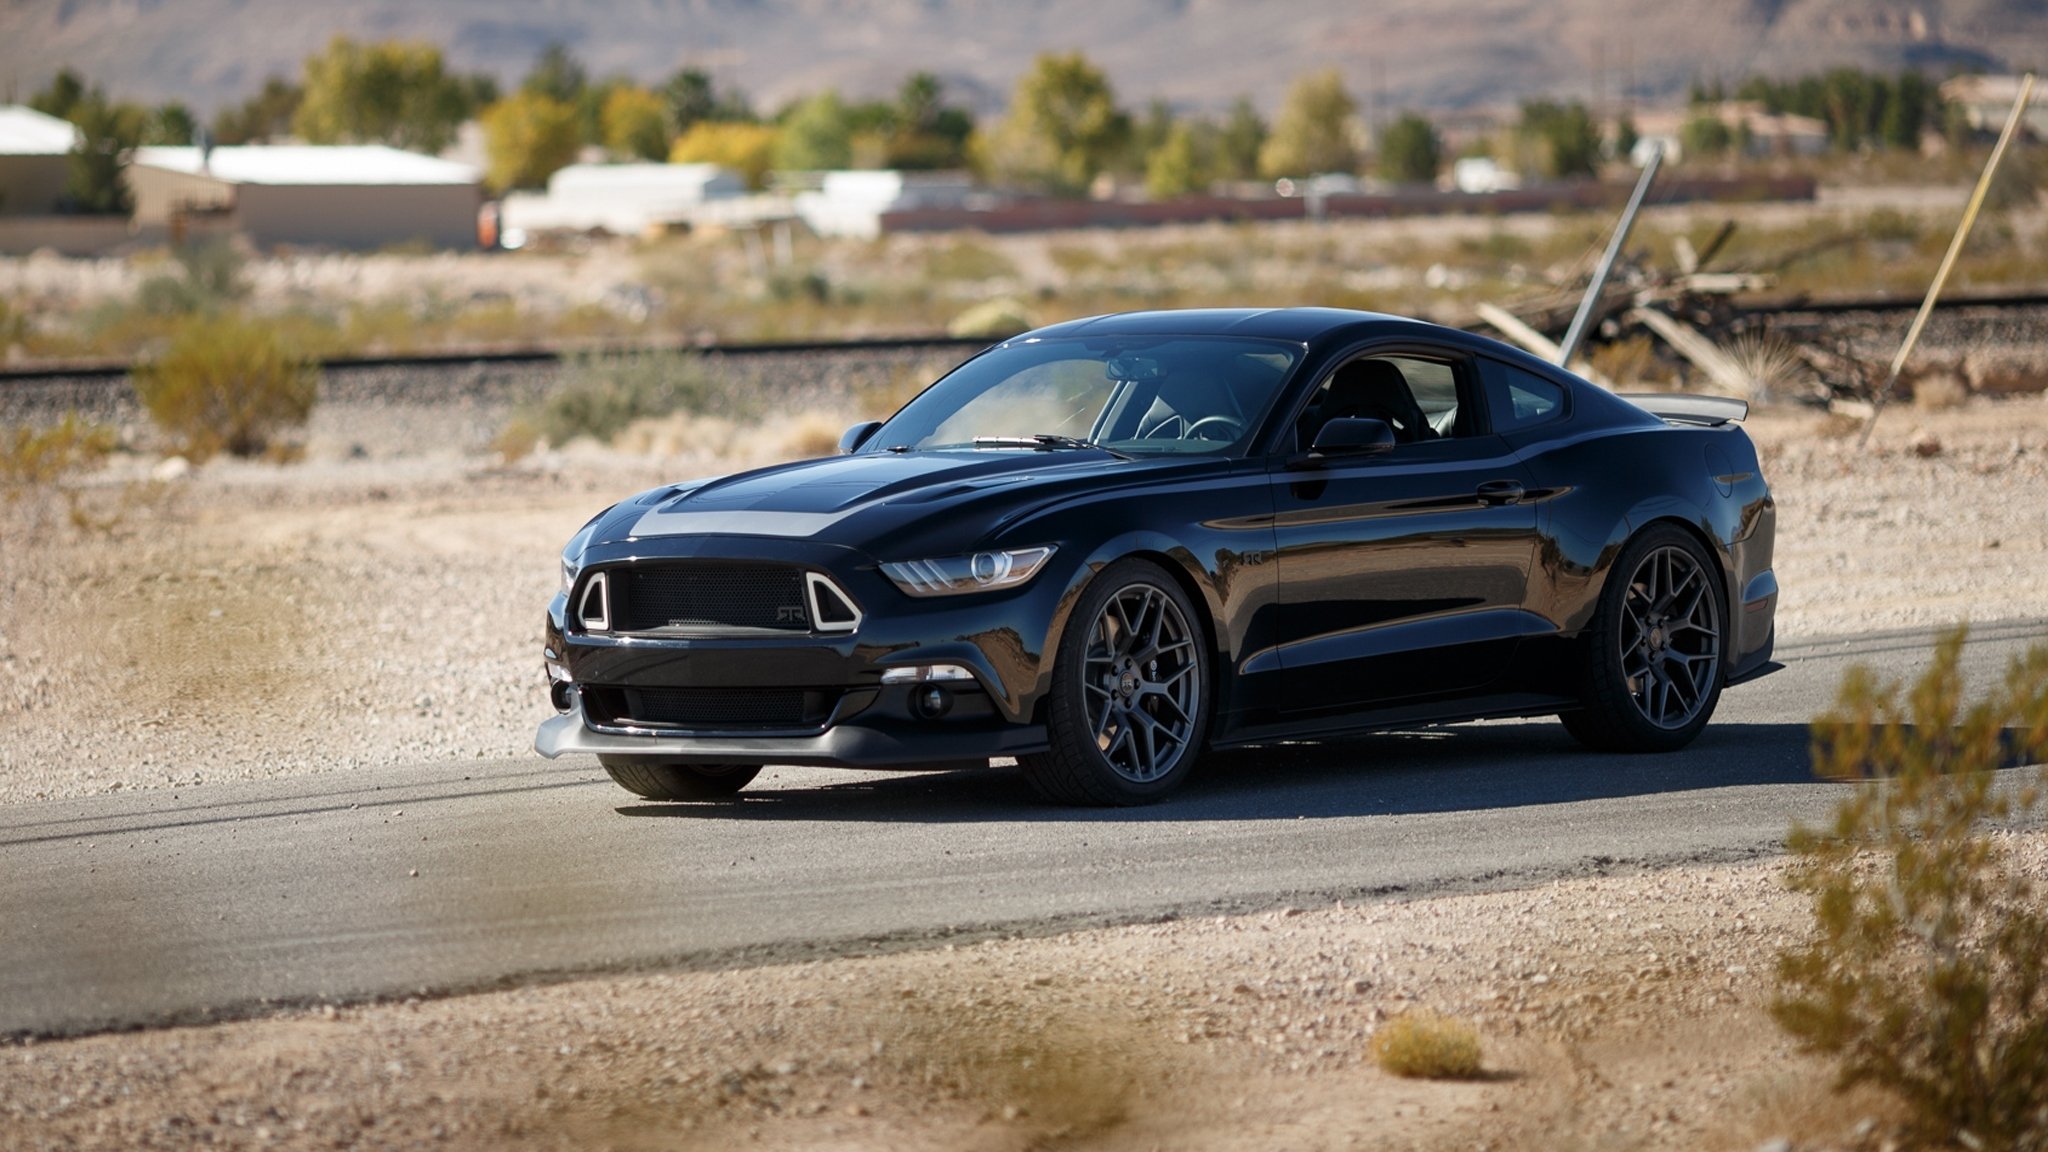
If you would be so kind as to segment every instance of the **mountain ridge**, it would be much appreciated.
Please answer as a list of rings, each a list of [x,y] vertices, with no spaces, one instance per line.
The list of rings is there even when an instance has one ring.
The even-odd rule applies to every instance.
[[[415,38],[442,44],[453,67],[516,82],[544,45],[566,42],[596,77],[621,71],[652,83],[680,66],[698,66],[748,93],[762,111],[829,86],[859,98],[886,94],[913,70],[937,72],[954,97],[987,112],[998,108],[1037,52],[1080,49],[1105,68],[1125,104],[1161,98],[1185,110],[1219,110],[1242,92],[1270,111],[1299,72],[1335,66],[1369,109],[1447,111],[1544,95],[1609,105],[1666,100],[1697,80],[1736,80],[1753,71],[1784,77],[1840,65],[1882,70],[2018,69],[2048,63],[2048,7],[2033,0],[1704,0],[1682,5],[1632,0],[1292,0],[1283,7],[1251,0],[719,0],[358,0],[315,19],[295,0],[19,0],[0,10],[0,83],[21,100],[67,64],[124,98],[185,101],[203,113],[254,92],[268,74],[297,75],[301,61],[337,33],[362,39]]]

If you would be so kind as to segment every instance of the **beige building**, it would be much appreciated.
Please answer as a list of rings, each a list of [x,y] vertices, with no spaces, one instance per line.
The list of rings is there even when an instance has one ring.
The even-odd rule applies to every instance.
[[[128,171],[137,231],[180,237],[197,232],[233,231],[259,246],[300,245],[364,249],[419,242],[454,249],[477,245],[477,217],[482,198],[479,173],[470,166],[381,146],[325,146],[281,145],[232,147],[145,147],[135,150]]]

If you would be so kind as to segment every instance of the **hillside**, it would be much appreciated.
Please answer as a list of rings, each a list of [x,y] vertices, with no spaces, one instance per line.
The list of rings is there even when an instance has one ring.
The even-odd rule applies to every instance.
[[[1127,103],[1162,97],[1187,108],[1219,108],[1242,92],[1271,109],[1295,73],[1336,65],[1359,96],[1383,107],[1455,108],[1540,94],[1598,100],[1668,97],[1696,78],[1804,72],[1841,63],[1878,68],[2021,67],[2048,63],[2048,9],[2033,0],[1700,0],[1683,5],[1634,0],[1290,0],[1284,5],[1244,0],[615,0],[356,0],[309,18],[309,5],[291,0],[17,0],[0,8],[0,82],[20,99],[67,63],[126,96],[186,100],[203,111],[251,92],[269,72],[290,73],[331,35],[425,38],[446,45],[455,65],[517,79],[544,44],[568,42],[595,74],[625,72],[650,81],[685,63],[704,67],[767,107],[827,85],[858,95],[880,94],[919,67],[942,74],[957,96],[993,109],[1037,51],[1080,48],[1105,65]]]

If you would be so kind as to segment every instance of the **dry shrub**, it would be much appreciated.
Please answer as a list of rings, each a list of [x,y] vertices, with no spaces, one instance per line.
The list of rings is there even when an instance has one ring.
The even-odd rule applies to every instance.
[[[1745,398],[1760,403],[1772,400],[1815,395],[1818,388],[1813,372],[1790,342],[1768,332],[1745,332],[1736,337],[1729,351],[1750,381],[1750,395]]]
[[[630,454],[661,457],[692,455],[723,457],[732,452],[739,429],[733,421],[718,417],[680,412],[637,420],[619,432],[612,442],[613,447]]]
[[[839,440],[846,429],[846,423],[815,411],[808,411],[799,415],[782,428],[782,450],[789,459],[808,459],[832,455],[837,452]]]
[[[1036,321],[1028,308],[1015,298],[1004,297],[984,301],[969,308],[957,316],[948,326],[949,335],[962,338],[981,338],[996,340],[1020,334],[1036,326]]]
[[[57,424],[41,428],[26,426],[0,427],[0,487],[11,502],[24,490],[55,484],[71,474],[95,468],[113,449],[118,441],[113,429],[86,421],[75,413],[67,413]]]
[[[1471,1079],[1482,1072],[1482,1049],[1476,1030],[1462,1021],[1425,1011],[1411,1011],[1388,1021],[1373,1034],[1369,1052],[1376,1063],[1390,1074],[1406,1078],[1447,1079]]]
[[[1660,367],[1654,342],[1647,335],[1637,335],[1597,345],[1588,350],[1587,358],[1594,370],[1619,387],[1635,386],[1653,380],[1661,382],[1668,380],[1668,373],[1656,371]]]
[[[319,381],[317,368],[263,323],[232,316],[198,318],[182,326],[166,354],[136,371],[135,386],[139,399],[159,427],[175,440],[180,452],[197,463],[223,451],[240,456],[259,456],[285,431],[304,426],[316,401]]]
[[[505,463],[516,463],[538,448],[541,438],[540,428],[532,417],[524,414],[514,414],[501,428],[491,442],[491,448],[498,453]]]
[[[684,353],[642,352],[584,355],[571,362],[565,383],[545,397],[535,409],[521,413],[549,444],[560,445],[585,436],[607,444],[637,421],[681,412],[740,419],[756,409],[755,399],[733,381],[710,371],[699,357]]]
[[[2039,789],[2001,780],[1993,770],[2010,763],[2039,763],[2048,753],[2048,646],[2037,646],[2010,663],[2004,682],[1980,703],[1965,708],[1960,662],[1966,632],[1959,628],[1941,639],[1930,667],[1909,689],[1857,665],[1846,674],[1836,705],[1812,727],[1815,770],[1827,779],[1856,782],[1825,829],[1795,827],[1789,844],[1797,857],[1792,886],[1813,896],[1813,934],[1779,958],[1782,992],[1770,1009],[1781,1026],[1807,1048],[1838,1060],[1837,1088],[1872,1085],[1901,1100],[1922,1143],[2001,1152],[2048,1149],[2048,908],[1993,827],[2032,815]]]
[[[1914,407],[1926,411],[1940,411],[1963,406],[1969,399],[1970,391],[1967,383],[1960,373],[1940,368],[1912,380],[1912,398]]]

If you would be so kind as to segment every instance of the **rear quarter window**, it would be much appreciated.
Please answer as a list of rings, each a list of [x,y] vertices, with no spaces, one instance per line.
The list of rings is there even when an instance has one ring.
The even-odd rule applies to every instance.
[[[1494,433],[1504,433],[1534,427],[1556,419],[1564,414],[1565,390],[1559,384],[1515,366],[1485,358],[1481,363],[1488,409]]]

